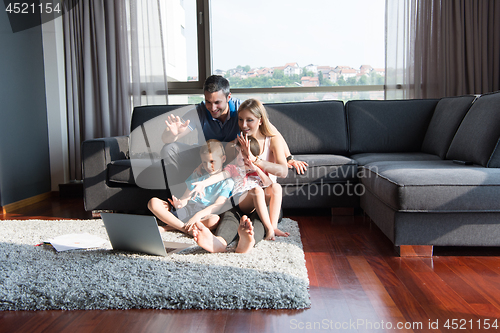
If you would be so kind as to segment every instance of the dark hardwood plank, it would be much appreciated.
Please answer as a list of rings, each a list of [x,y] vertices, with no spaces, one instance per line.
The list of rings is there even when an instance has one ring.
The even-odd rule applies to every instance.
[[[154,310],[150,309],[73,311],[0,311],[0,332],[129,332],[276,332],[333,330],[351,332],[403,331],[349,326],[352,322],[368,323],[379,325],[382,320],[395,325],[399,322],[414,325],[406,331],[429,332],[429,323],[439,320],[439,328],[432,332],[447,331],[443,325],[448,320],[492,320],[500,318],[500,251],[495,248],[436,248],[433,258],[399,258],[391,243],[368,217],[356,215],[344,216],[341,209],[336,216],[322,215],[315,211],[310,213],[287,215],[299,223],[310,284],[311,308],[300,310]],[[92,219],[91,213],[84,211],[82,199],[52,197],[48,199],[7,214],[0,214],[0,220],[17,219]],[[459,331],[477,331],[477,325]]]
[[[393,300],[388,293],[386,289],[376,275],[364,257],[348,257],[348,260],[369,299],[379,318],[385,321],[390,321],[391,323],[404,322],[405,320],[399,309],[395,305]]]
[[[401,312],[406,320],[413,323],[421,323],[428,322],[428,317],[425,311],[419,303],[398,276],[391,268],[383,256],[371,256],[366,258],[371,267],[385,288],[397,307]],[[418,329],[416,325],[413,330],[417,332],[420,331],[425,331],[426,326],[422,325],[422,329]]]
[[[398,257],[386,257],[385,260],[406,288],[423,311],[428,321],[434,322],[438,320],[442,322],[447,319],[441,312],[440,306],[430,301],[422,287],[422,283],[418,276],[405,262],[409,260],[419,260],[417,259],[409,259],[405,260]],[[407,317],[407,321],[411,321],[411,317]]]
[[[492,305],[498,309],[500,315],[500,279],[496,274],[485,266],[475,263],[472,259],[467,266],[459,258],[444,258],[443,260],[448,267],[459,276],[465,282],[464,289],[470,287],[481,296],[470,302],[473,303],[488,304]]]
[[[70,219],[92,219],[92,213],[84,210],[83,198],[61,198],[57,196],[53,196],[53,197],[15,211],[10,213],[0,214],[0,220],[15,220],[38,219],[47,220]]]

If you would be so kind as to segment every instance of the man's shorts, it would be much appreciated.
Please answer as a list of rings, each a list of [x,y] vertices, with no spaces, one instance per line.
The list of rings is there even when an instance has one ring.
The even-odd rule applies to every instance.
[[[232,205],[233,208],[239,208],[239,202],[240,202],[242,198],[241,197],[245,194],[246,196],[247,192],[247,191],[243,192],[240,192],[235,194],[230,197],[230,201]]]
[[[177,218],[185,223],[193,216],[198,212],[206,208],[206,206],[198,202],[193,201],[189,200],[187,204],[183,207],[174,211],[172,211],[172,214],[176,216]]]

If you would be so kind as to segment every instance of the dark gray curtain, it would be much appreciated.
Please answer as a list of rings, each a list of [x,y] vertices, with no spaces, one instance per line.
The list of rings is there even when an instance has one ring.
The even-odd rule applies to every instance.
[[[436,98],[469,94],[478,94],[500,90],[500,1],[470,0],[387,0],[386,23],[387,32],[386,55],[386,98]]]
[[[72,10],[63,15],[65,46],[67,97],[70,170],[70,179],[81,179],[81,164],[80,147],[82,142],[89,139],[123,135],[129,134],[131,108],[129,62],[128,56],[127,27],[125,1],[101,0],[79,0]]]

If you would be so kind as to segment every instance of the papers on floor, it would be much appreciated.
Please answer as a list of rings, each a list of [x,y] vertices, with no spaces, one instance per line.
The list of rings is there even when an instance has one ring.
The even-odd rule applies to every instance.
[[[86,233],[82,233],[78,234],[68,234],[59,236],[49,240],[44,243],[50,243],[58,252],[79,249],[84,249],[101,247],[103,245],[107,242],[105,239]]]
[[[194,248],[196,245],[186,243],[172,242],[163,241],[167,254],[177,253],[182,251],[188,249]]]

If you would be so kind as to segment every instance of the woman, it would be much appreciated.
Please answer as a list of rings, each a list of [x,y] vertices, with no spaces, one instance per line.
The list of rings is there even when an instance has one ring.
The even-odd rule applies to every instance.
[[[269,214],[276,236],[289,236],[276,227],[280,216],[282,193],[281,187],[276,181],[276,177],[287,177],[288,168],[282,140],[274,134],[265,109],[260,101],[251,98],[242,103],[238,110],[238,122],[241,132],[238,139],[242,148],[242,153],[255,165],[272,176],[273,184],[265,189],[266,199],[269,203]],[[238,234],[240,238],[235,252],[244,253],[250,252],[256,242],[261,240],[264,235],[260,232],[256,235],[254,227],[247,216],[243,215],[236,224],[230,213],[228,218],[225,213],[214,236],[203,224],[194,224],[193,229],[193,235],[198,244],[209,252],[224,252],[228,243]],[[253,136],[259,143],[262,152],[260,156],[255,156],[251,153],[247,136]],[[263,228],[259,225],[255,229],[260,230]]]

